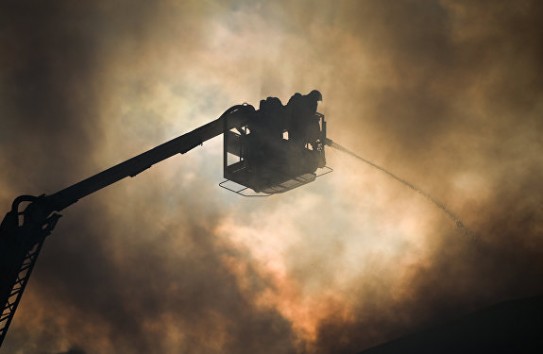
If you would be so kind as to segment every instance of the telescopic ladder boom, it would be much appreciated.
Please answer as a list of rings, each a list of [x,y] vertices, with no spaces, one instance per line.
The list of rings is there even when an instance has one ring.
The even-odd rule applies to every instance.
[[[226,111],[217,119],[194,130],[165,143],[50,195],[38,196],[20,196],[14,200],[11,211],[6,214],[0,226],[0,347],[4,340],[44,241],[54,228],[60,216],[59,212],[83,198],[127,177],[133,177],[157,163],[177,154],[183,154],[230,129],[243,125],[251,118],[255,111],[254,107],[250,105],[236,105]],[[26,206],[22,211],[20,207],[24,202]]]

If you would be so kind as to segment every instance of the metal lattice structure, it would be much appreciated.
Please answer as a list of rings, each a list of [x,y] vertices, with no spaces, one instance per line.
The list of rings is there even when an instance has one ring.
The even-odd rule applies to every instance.
[[[36,243],[34,247],[26,253],[21,266],[17,274],[15,281],[10,288],[9,294],[6,301],[3,305],[0,315],[0,346],[2,345],[8,330],[27,284],[39,254],[43,246],[44,240],[40,242]]]

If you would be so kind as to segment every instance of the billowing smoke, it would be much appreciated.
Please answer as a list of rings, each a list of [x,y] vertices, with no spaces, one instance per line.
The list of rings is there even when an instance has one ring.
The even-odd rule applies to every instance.
[[[385,174],[331,149],[326,158],[336,172],[284,195],[255,200],[228,193],[217,186],[221,179],[221,139],[213,140],[183,156],[174,157],[133,178],[118,183],[68,208],[44,248],[2,350],[17,353],[354,353],[375,344],[502,300],[540,293],[543,272],[542,157],[543,36],[537,15],[543,10],[537,1],[498,2],[456,1],[161,1],[151,2],[5,2],[0,10],[0,203],[6,212],[13,198],[20,194],[52,193],[94,173],[210,121],[232,105],[276,95],[285,103],[293,93],[320,89],[324,98],[321,108],[329,123],[329,137],[422,189],[440,201],[479,236],[476,247],[439,208]]]

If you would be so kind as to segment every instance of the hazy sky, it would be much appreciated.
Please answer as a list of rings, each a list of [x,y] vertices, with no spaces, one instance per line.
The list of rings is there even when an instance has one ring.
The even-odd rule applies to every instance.
[[[133,178],[122,181],[70,207],[46,243],[2,349],[8,353],[351,353],[486,305],[543,292],[543,138],[543,37],[541,1],[362,1],[67,1],[60,1],[4,1],[0,9],[0,207],[6,211],[16,195],[51,193],[214,119],[230,106],[245,102],[257,105],[260,99],[275,95],[285,103],[293,93],[320,89],[324,99],[319,110],[327,116],[329,137],[427,191],[454,211],[478,237],[477,247],[438,209],[422,197],[381,172],[330,149],[326,157],[334,173],[284,195],[258,199],[242,198],[217,186],[222,180],[222,138],[217,138],[183,156],[176,156]]]

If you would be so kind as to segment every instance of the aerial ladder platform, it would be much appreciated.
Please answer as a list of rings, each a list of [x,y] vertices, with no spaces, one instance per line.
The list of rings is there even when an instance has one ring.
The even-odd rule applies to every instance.
[[[134,177],[157,163],[178,154],[184,154],[214,137],[224,134],[223,169],[225,180],[219,186],[244,196],[265,196],[285,192],[311,182],[320,174],[332,172],[326,164],[324,147],[328,141],[324,116],[316,111],[318,101],[322,98],[317,90],[305,95],[295,94],[284,107],[277,98],[270,97],[261,101],[259,110],[248,104],[232,106],[217,119],[165,143],[50,195],[33,196],[22,195],[14,199],[11,208],[0,225],[0,347],[5,338],[45,240],[52,232],[61,216],[60,212],[85,197],[127,177]]]

